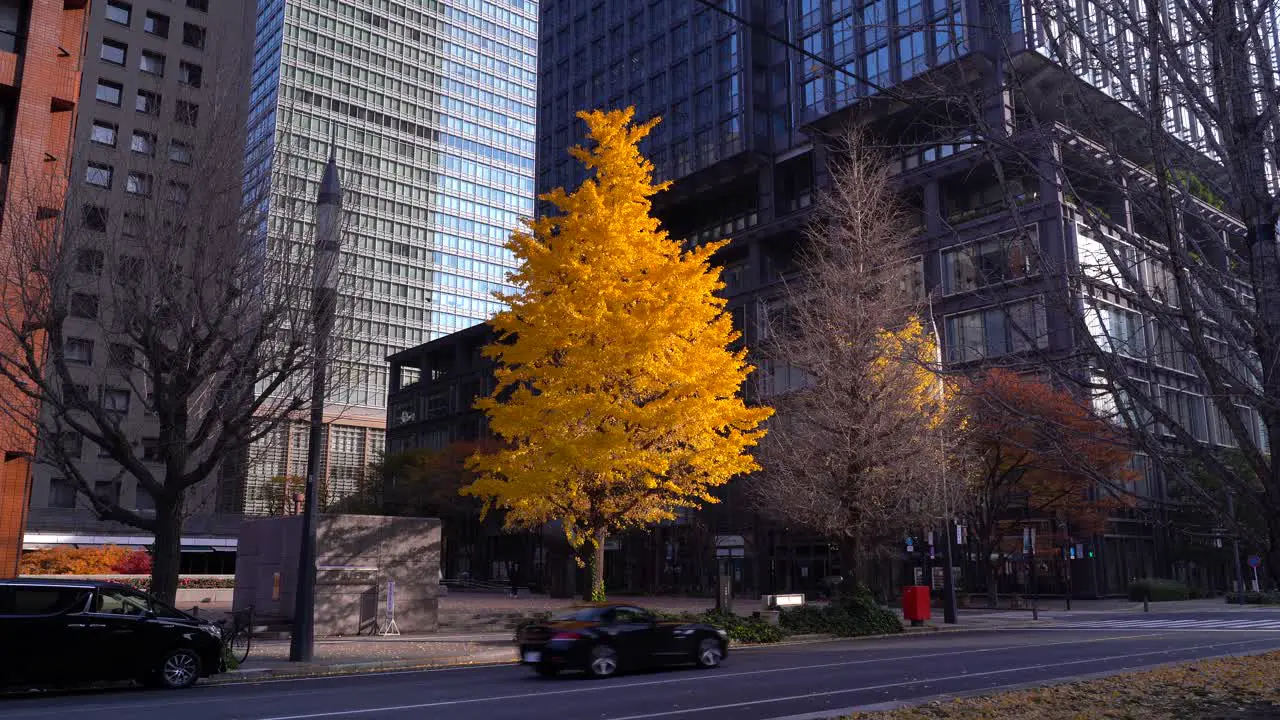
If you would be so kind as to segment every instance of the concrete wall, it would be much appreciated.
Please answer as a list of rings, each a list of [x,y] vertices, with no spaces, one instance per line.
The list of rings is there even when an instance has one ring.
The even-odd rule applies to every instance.
[[[386,624],[388,581],[395,581],[395,620],[402,633],[435,631],[438,623],[440,548],[440,520],[434,519],[354,515],[321,515],[317,524],[317,577],[315,623],[317,636],[371,634],[381,631]],[[255,604],[255,615],[263,619],[293,620],[301,517],[249,519],[243,523],[239,540],[234,608]]]

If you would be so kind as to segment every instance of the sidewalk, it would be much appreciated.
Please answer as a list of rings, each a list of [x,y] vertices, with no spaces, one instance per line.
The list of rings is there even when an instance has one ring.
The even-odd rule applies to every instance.
[[[337,639],[318,639],[315,644],[313,661],[309,663],[294,663],[289,661],[289,642],[285,640],[255,640],[245,664],[233,671],[211,677],[209,682],[230,682],[295,677],[364,673],[370,672],[515,662],[517,658],[512,633],[500,633],[398,636],[367,636]]]

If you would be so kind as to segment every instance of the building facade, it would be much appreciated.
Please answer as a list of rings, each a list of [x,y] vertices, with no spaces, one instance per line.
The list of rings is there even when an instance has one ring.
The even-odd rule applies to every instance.
[[[540,7],[537,191],[576,187],[586,172],[566,151],[586,129],[573,115],[580,108],[636,106],[638,118],[663,117],[642,148],[673,187],[653,199],[656,213],[673,236],[695,242],[725,237],[733,240],[716,258],[723,266],[729,307],[749,346],[761,338],[762,319],[780,302],[780,280],[795,267],[795,254],[814,194],[829,182],[823,135],[855,119],[883,147],[918,235],[910,281],[932,300],[948,364],[960,368],[994,362],[1025,365],[1078,350],[1081,317],[1100,346],[1116,348],[1115,339],[1143,337],[1141,348],[1158,348],[1157,331],[1103,279],[1114,274],[1099,268],[1097,225],[1085,222],[1085,205],[1120,219],[1136,213],[1090,180],[1108,158],[1072,125],[1093,121],[1052,102],[1066,93],[1112,93],[1131,78],[1056,61],[1052,44],[1064,27],[1041,21],[1029,2],[998,6],[966,0],[740,0],[716,3],[723,13],[693,1],[543,0]],[[722,502],[622,554],[614,581],[639,590],[676,581],[685,589],[706,588],[703,557],[720,541],[746,546],[737,574],[748,588],[764,591],[819,587],[821,578],[839,572],[824,541],[784,532],[748,510],[730,483]],[[1062,591],[1067,581],[1083,596],[1122,593],[1132,577],[1177,574],[1203,587],[1223,588],[1222,567],[1180,567],[1143,511],[1117,512],[1103,533],[1078,539],[1051,517],[1029,519],[1050,542],[1039,582],[1042,592]],[[464,408],[462,385],[446,369],[477,339],[468,334],[392,357],[393,376],[399,363],[420,369],[417,383],[393,384],[392,401],[405,407],[388,415],[391,448],[428,447],[469,435],[478,420]],[[1130,354],[1132,372],[1169,397],[1175,412],[1203,416],[1204,441],[1217,442],[1211,408],[1174,353]],[[761,357],[757,397],[785,392],[801,379],[793,370]],[[1003,177],[974,139],[982,132],[1008,138]],[[1168,130],[1191,143],[1206,131],[1171,111]],[[1120,43],[1094,11],[1082,26],[1094,41]],[[1130,490],[1140,497],[1161,498],[1162,485],[1149,471]],[[1028,572],[1014,568],[1002,580],[1002,591],[1026,590]],[[947,101],[982,98],[960,123]],[[928,572],[919,541],[902,560]],[[962,551],[961,579],[974,573],[977,557]],[[1081,558],[1068,561],[1067,544],[1088,546]],[[1024,132],[1035,113],[1049,132]],[[1113,121],[1132,122],[1121,102]],[[1074,301],[1067,305],[1049,303],[1066,292]],[[1158,267],[1143,279],[1160,282]]]
[[[62,207],[61,196],[70,172],[72,137],[80,94],[81,55],[87,2],[64,2],[60,0],[6,0],[0,3],[0,204],[0,242],[9,243],[20,222],[13,218],[34,204],[55,211]],[[26,415],[28,403],[13,387],[0,388],[6,407],[21,409],[16,414],[5,413],[0,420],[0,451],[5,452],[0,471],[0,579],[16,573],[31,494],[31,457],[36,449],[33,428],[19,425],[13,415]],[[6,291],[6,313],[15,311]]]
[[[82,37],[62,39],[62,47],[85,47],[84,64],[75,79],[81,101],[71,114],[71,179],[64,199],[70,211],[100,218],[103,248],[127,245],[134,225],[155,209],[153,197],[202,181],[189,167],[194,148],[209,140],[233,149],[243,144],[244,90],[236,75],[245,65],[251,25],[246,19],[249,0],[225,0],[212,10],[209,0],[104,0],[87,5]],[[103,391],[122,413],[121,426],[147,462],[147,444],[157,442],[158,423],[138,385],[125,381],[103,330],[111,321],[105,296],[90,303],[94,312],[74,312],[65,325],[67,357],[74,358],[77,382]],[[31,549],[52,546],[108,543],[142,547],[152,542],[146,533],[119,523],[100,521],[75,483],[44,462],[35,467],[25,548]],[[191,571],[227,571],[237,518],[217,512],[219,479],[195,487],[189,495],[183,565]],[[155,508],[148,494],[90,443],[64,433],[63,444],[73,442],[77,465],[96,491],[127,507],[144,513]],[[115,257],[105,258],[100,251],[98,263],[77,270],[102,277],[112,272]],[[96,282],[87,280],[76,287],[90,298]]]
[[[529,0],[441,0],[371,4],[349,0],[265,0],[259,4],[251,94],[249,160],[251,182],[271,182],[270,231],[279,235],[287,225],[299,239],[309,235],[310,211],[294,211],[311,203],[331,142],[335,149],[346,197],[343,279],[327,421],[326,467],[331,501],[351,493],[383,448],[389,379],[386,356],[485,320],[501,308],[491,293],[510,289],[505,278],[514,261],[503,245],[522,217],[532,215],[537,28],[536,3]],[[254,452],[241,501],[246,514],[270,512],[259,499],[273,478],[303,474],[307,426],[295,422]]]

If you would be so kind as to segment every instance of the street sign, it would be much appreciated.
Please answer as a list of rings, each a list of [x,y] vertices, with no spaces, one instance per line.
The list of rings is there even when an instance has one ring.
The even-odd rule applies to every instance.
[[[1248,565],[1252,568],[1258,568],[1261,564],[1261,557],[1256,555],[1252,555],[1248,557]]]

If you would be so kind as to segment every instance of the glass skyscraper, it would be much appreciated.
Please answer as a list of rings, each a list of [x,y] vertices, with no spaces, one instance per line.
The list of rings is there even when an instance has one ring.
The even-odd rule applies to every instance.
[[[529,0],[260,0],[258,11],[249,118],[249,182],[271,182],[268,235],[303,242],[312,237],[313,203],[332,139],[345,192],[344,274],[326,458],[329,499],[349,492],[383,445],[389,354],[483,321],[502,308],[491,293],[510,289],[505,278],[515,261],[502,244],[533,208],[537,25],[537,3]],[[285,427],[251,463],[245,501],[248,511],[266,511],[254,490],[273,477],[297,475],[305,462],[305,427]]]

